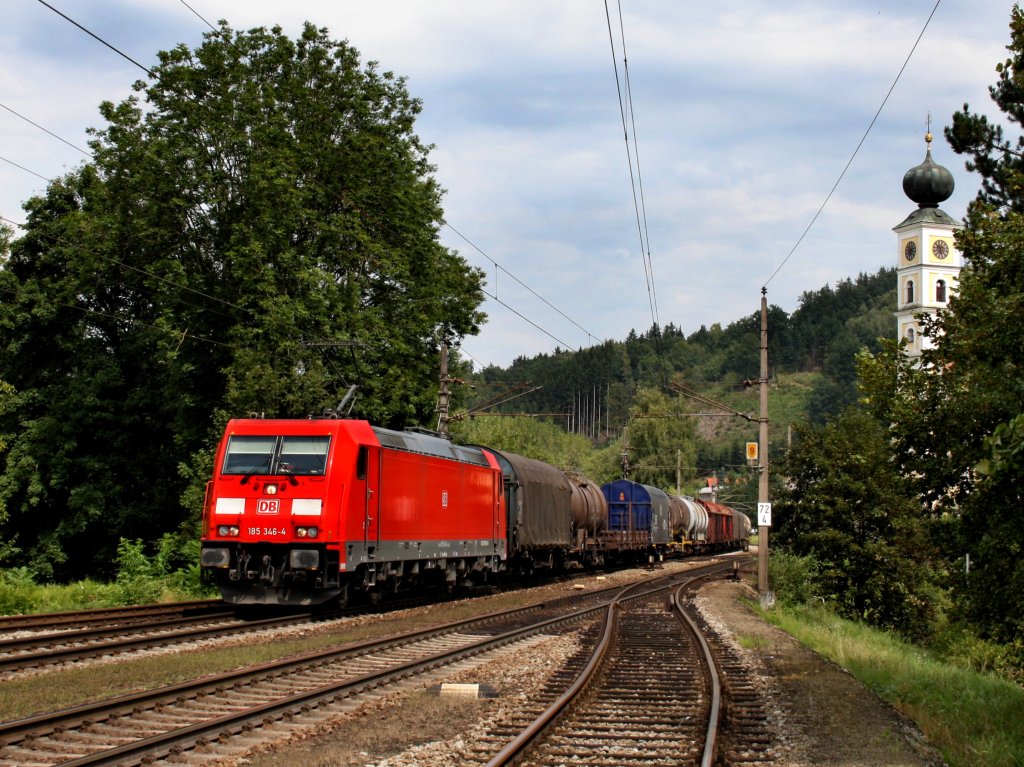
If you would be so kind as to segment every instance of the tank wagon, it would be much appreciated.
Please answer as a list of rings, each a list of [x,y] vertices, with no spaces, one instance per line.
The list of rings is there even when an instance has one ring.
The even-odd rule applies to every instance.
[[[704,499],[673,495],[669,497],[673,508],[671,549],[682,554],[702,553],[740,549],[748,550],[751,523],[746,514],[722,504]]]

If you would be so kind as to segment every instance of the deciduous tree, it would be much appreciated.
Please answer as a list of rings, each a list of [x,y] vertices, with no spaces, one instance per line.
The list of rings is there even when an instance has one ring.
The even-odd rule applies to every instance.
[[[253,413],[300,417],[337,404],[350,384],[360,384],[356,413],[392,427],[429,420],[434,406],[439,343],[477,332],[482,275],[438,242],[442,195],[413,123],[421,108],[401,78],[360,61],[357,50],[308,24],[294,40],[277,28],[236,32],[223,25],[193,51],[184,45],[160,54],[151,79],[136,84],[137,97],[100,106],[107,125],[93,132],[93,161],[51,184],[45,196],[29,201],[26,233],[12,244],[11,259],[0,275],[0,369],[16,390],[16,406],[0,417],[0,433],[12,434],[0,473],[0,500],[10,513],[2,536],[18,536],[25,558],[39,570],[79,575],[109,561],[119,538],[152,540],[182,521],[180,467],[205,448],[226,417]]]

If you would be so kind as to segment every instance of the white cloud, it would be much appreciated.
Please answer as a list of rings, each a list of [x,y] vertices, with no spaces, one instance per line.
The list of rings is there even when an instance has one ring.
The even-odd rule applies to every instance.
[[[756,311],[761,287],[788,254],[828,194],[885,96],[933,7],[933,0],[906,0],[897,4],[831,0],[779,3],[744,0],[731,3],[623,3],[630,80],[660,318],[691,332],[703,324],[727,323]],[[650,326],[651,319],[603,4],[580,0],[553,3],[536,0],[354,3],[189,0],[210,21],[226,16],[236,28],[280,24],[292,35],[308,19],[408,81],[410,92],[425,102],[417,132],[431,144],[439,181],[447,190],[445,213],[451,225],[591,333],[614,340]],[[941,4],[880,118],[812,231],[769,286],[769,300],[792,312],[801,293],[894,262],[892,228],[914,207],[900,189],[903,172],[923,159],[925,114],[933,114],[934,156],[956,176],[957,192],[943,207],[958,219],[979,185],[942,141],[941,130],[965,101],[992,115],[987,92],[1008,42],[1009,3]],[[18,4],[5,11],[0,101],[84,148],[86,126],[98,125],[97,103],[126,98],[139,70],[40,6]],[[159,48],[199,44],[206,26],[177,2],[139,4],[118,0],[63,0],[59,7],[148,65]],[[481,361],[505,364],[519,356],[554,350],[556,342],[499,305],[487,302],[492,321],[464,347]],[[75,167],[81,155],[0,109],[0,154],[48,177]],[[591,342],[586,333],[499,274],[499,297],[573,348]],[[36,178],[0,161],[0,215],[20,220],[19,203],[44,187]],[[442,239],[493,277],[494,266],[447,228]],[[617,22],[614,18],[619,79],[625,78]]]

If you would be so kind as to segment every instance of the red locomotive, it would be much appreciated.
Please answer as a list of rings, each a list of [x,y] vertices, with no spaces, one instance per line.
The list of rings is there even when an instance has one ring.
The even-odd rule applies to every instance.
[[[214,475],[208,486],[204,512],[201,564],[205,578],[217,585],[228,602],[299,605],[347,601],[352,587],[376,596],[399,585],[433,580],[452,585],[465,578],[481,577],[500,567],[506,556],[506,524],[501,471],[491,454],[479,448],[457,446],[440,437],[423,433],[389,431],[358,420],[288,420],[231,420],[217,452]]]

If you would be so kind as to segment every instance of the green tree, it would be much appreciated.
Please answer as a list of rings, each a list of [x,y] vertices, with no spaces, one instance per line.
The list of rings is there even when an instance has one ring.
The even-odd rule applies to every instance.
[[[840,614],[919,639],[928,634],[935,611],[935,593],[925,520],[919,502],[908,494],[906,482],[892,459],[887,429],[869,414],[849,408],[825,426],[808,425],[797,428],[792,449],[774,470],[789,479],[775,502],[778,522],[772,536],[777,545],[796,556],[811,557],[816,564],[817,592],[831,601]]]
[[[119,538],[154,540],[184,520],[180,499],[188,481],[203,479],[179,468],[206,450],[226,418],[251,412],[300,417],[336,405],[350,384],[360,384],[356,413],[389,426],[428,422],[433,410],[439,344],[478,331],[482,275],[438,242],[442,192],[433,178],[427,150],[412,130],[421,104],[409,95],[403,79],[360,62],[357,50],[309,24],[294,41],[275,28],[236,32],[223,25],[194,50],[181,46],[161,54],[152,79],[134,85],[139,96],[100,108],[107,125],[93,133],[93,161],[51,184],[45,196],[27,202],[27,233],[11,244],[10,260],[0,274],[0,369],[18,394],[0,421],[0,433],[12,435],[0,467],[0,500],[9,514],[0,531],[7,540],[19,533],[25,561],[43,575],[80,575],[112,562]]]
[[[966,260],[948,310],[926,323],[925,329],[935,346],[923,354],[921,369],[912,371],[888,352],[879,358],[868,393],[891,428],[902,469],[930,511],[944,523],[941,539],[950,565],[958,616],[973,622],[987,636],[1010,642],[1024,631],[1024,588],[1020,555],[1024,548],[1024,528],[1019,519],[1021,475],[1018,462],[1004,463],[997,473],[981,481],[975,467],[992,457],[992,439],[1021,415],[1024,398],[1024,340],[1020,320],[1024,294],[1024,136],[1008,137],[1000,124],[973,112],[966,103],[944,133],[955,151],[967,157],[966,167],[982,175],[981,189],[969,209],[956,241]],[[1011,9],[1009,56],[997,65],[998,82],[989,89],[994,102],[1017,131],[1024,122],[1024,14],[1018,6]],[[963,561],[968,554],[973,562],[970,574],[964,572]],[[881,383],[895,387],[888,393],[881,392]]]
[[[670,398],[658,389],[642,388],[637,392],[630,414],[628,434],[628,447],[630,471],[629,478],[642,483],[662,488],[674,488],[676,484],[676,472],[677,458],[681,452],[681,466],[692,467],[696,465],[697,443],[694,420],[685,415],[689,406],[686,400]],[[682,479],[687,482],[693,478],[693,472],[690,468]]]

